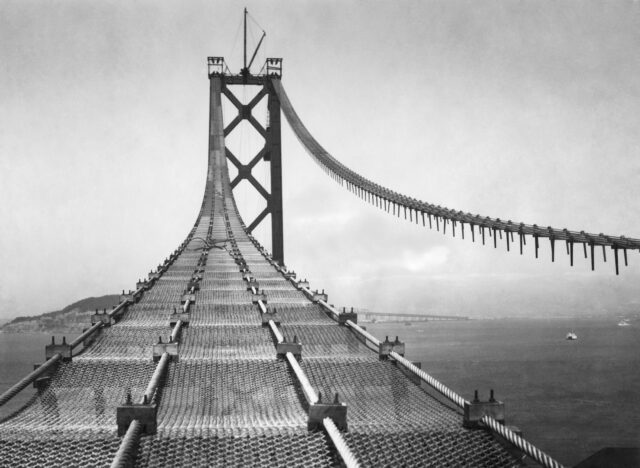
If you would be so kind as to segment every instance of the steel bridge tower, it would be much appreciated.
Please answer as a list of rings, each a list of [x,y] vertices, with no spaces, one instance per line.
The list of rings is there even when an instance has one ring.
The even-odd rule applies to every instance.
[[[238,174],[231,182],[231,187],[235,188],[242,180],[247,180],[266,201],[266,207],[247,226],[247,232],[251,233],[270,213],[271,219],[272,257],[279,265],[284,266],[283,226],[282,185],[281,132],[281,116],[280,103],[271,80],[280,79],[282,72],[282,58],[267,58],[263,69],[267,72],[254,74],[249,71],[264,37],[264,33],[250,61],[246,62],[246,24],[245,27],[245,44],[244,67],[238,75],[229,73],[223,57],[208,57],[208,75],[211,83],[214,77],[220,78],[222,85],[222,92],[237,110],[238,114],[224,129],[225,138],[244,120],[248,121],[264,140],[264,145],[247,164],[243,164],[229,149],[225,148],[226,159],[237,169]],[[270,191],[262,186],[252,173],[253,169],[262,160],[269,164],[270,176]],[[230,86],[260,86],[259,91],[251,101],[245,104],[235,95]],[[265,129],[251,112],[266,96],[267,102],[267,125]],[[210,134],[209,148],[211,152],[212,139]],[[212,116],[210,114],[210,129]]]

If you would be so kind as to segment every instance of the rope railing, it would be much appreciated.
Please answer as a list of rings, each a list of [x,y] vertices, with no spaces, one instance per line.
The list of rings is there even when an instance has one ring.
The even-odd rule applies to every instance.
[[[585,259],[590,257],[592,270],[595,270],[595,247],[601,247],[604,262],[606,262],[606,247],[610,247],[613,252],[616,274],[619,274],[619,254],[622,250],[624,265],[628,265],[628,250],[640,250],[640,239],[608,235],[602,233],[596,234],[579,231],[520,223],[467,213],[435,205],[412,198],[375,183],[363,177],[343,164],[335,158],[320,145],[306,128],[297,114],[284,89],[280,79],[272,79],[271,83],[280,101],[281,108],[296,136],[310,155],[331,178],[364,200],[389,213],[416,223],[446,233],[448,228],[455,238],[457,229],[463,240],[467,227],[473,243],[479,235],[485,245],[487,233],[493,240],[493,245],[497,248],[498,240],[504,240],[508,252],[517,241],[521,256],[528,237],[533,241],[536,259],[539,254],[539,238],[549,238],[551,250],[551,260],[555,261],[556,241],[565,243],[566,254],[570,257],[571,267],[574,262],[574,244],[581,244]]]
[[[389,356],[401,363],[404,367],[419,377],[429,385],[461,408],[464,408],[465,404],[468,404],[468,401],[439,381],[421,369],[412,364],[412,363],[396,352],[392,351]]]
[[[130,424],[125,434],[122,439],[119,447],[109,468],[125,468],[132,467],[136,458],[136,454],[143,427],[141,422],[137,420],[133,420]]]
[[[161,357],[148,384],[144,394],[142,398],[141,403],[146,404],[152,401],[158,387],[167,369],[170,358],[169,354],[166,352],[164,352]]]
[[[21,391],[34,381],[34,380],[57,364],[62,358],[61,354],[56,353],[43,364],[22,379],[11,387],[0,396],[0,406],[4,405]]]
[[[301,367],[291,352],[287,352],[285,356],[298,380],[303,391],[303,393],[309,405],[317,403],[319,399],[318,394],[316,393]]]
[[[521,437],[504,425],[489,416],[484,416],[481,420],[483,424],[515,446],[524,453],[546,468],[563,468],[563,465]]]
[[[94,324],[75,339],[70,345],[71,349],[74,349],[82,343],[89,337],[103,326],[103,322],[97,322]]]
[[[323,419],[323,426],[346,468],[359,468],[360,465],[357,459],[347,444],[339,430],[332,419],[328,417]]]

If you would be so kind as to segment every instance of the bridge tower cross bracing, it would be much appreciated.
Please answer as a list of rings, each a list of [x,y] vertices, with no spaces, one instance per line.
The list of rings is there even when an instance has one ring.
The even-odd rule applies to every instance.
[[[246,65],[238,75],[229,73],[223,57],[208,57],[208,75],[210,80],[215,77],[220,77],[222,84],[222,92],[237,110],[237,116],[223,129],[226,138],[243,120],[247,120],[264,139],[264,146],[247,164],[243,164],[238,157],[227,148],[225,150],[227,160],[236,167],[238,174],[231,182],[232,190],[243,180],[247,180],[266,201],[266,206],[246,228],[250,234],[267,216],[271,214],[271,227],[272,257],[280,266],[284,265],[283,224],[282,189],[281,115],[280,103],[271,80],[280,80],[282,72],[282,58],[267,58],[264,68],[265,73],[252,74]],[[261,160],[269,164],[270,183],[269,192],[254,176],[251,171]],[[239,86],[257,86],[261,88],[252,100],[245,104],[234,93],[232,87]],[[265,129],[251,112],[266,96],[267,102],[267,125]]]

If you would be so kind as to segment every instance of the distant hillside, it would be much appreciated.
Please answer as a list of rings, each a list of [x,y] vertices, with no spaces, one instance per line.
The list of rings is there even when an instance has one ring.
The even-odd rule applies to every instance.
[[[68,332],[81,332],[83,328],[87,328],[90,324],[90,315],[97,309],[111,309],[111,307],[119,302],[119,295],[107,295],[99,297],[91,297],[83,299],[67,306],[61,310],[42,314],[37,316],[30,316],[18,317],[0,326],[0,331],[7,333],[22,333],[45,332],[59,333]]]

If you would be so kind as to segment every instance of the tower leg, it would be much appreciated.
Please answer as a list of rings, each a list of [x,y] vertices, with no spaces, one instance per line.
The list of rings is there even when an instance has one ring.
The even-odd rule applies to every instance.
[[[272,251],[273,259],[284,267],[283,228],[282,185],[281,137],[280,104],[276,95],[271,87],[268,97],[269,127],[267,133],[267,152],[270,158],[271,190],[270,205],[272,236]]]

